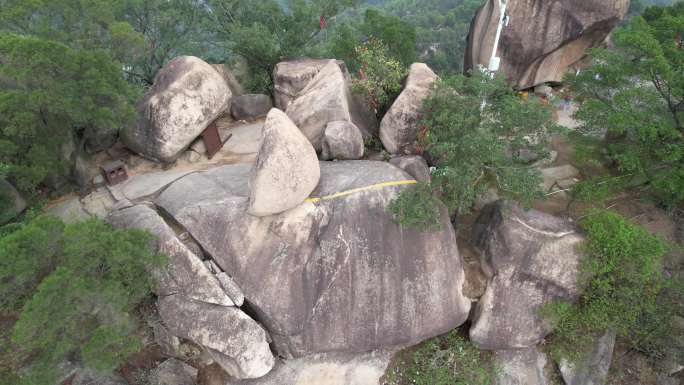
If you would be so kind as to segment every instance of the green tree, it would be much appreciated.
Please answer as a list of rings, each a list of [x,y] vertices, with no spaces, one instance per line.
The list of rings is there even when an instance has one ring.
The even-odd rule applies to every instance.
[[[620,175],[636,180],[642,179],[647,181],[651,191],[657,200],[668,207],[674,207],[684,201],[684,78],[684,43],[681,36],[684,31],[684,3],[668,8],[651,7],[647,9],[642,17],[636,17],[614,33],[615,50],[598,49],[591,52],[596,65],[569,79],[574,92],[581,105],[575,116],[582,124],[578,131],[584,135],[580,148],[584,151],[589,150],[595,157],[615,164]]]
[[[0,161],[8,166],[10,176],[16,179],[21,189],[30,193],[49,175],[68,176],[71,159],[65,158],[63,148],[76,139],[93,137],[108,132],[116,132],[134,118],[133,103],[137,95],[136,90],[122,78],[121,65],[113,60],[104,52],[72,49],[65,45],[39,38],[0,32],[0,82],[3,86],[0,90]]]
[[[551,341],[552,353],[558,357],[577,359],[577,354],[590,348],[597,337],[609,330],[615,330],[620,339],[627,342],[631,348],[647,354],[653,358],[660,358],[670,343],[667,337],[672,317],[676,314],[682,294],[681,287],[676,287],[662,275],[662,258],[669,248],[666,242],[616,213],[605,211],[595,211],[580,223],[588,238],[583,249],[586,255],[581,264],[581,279],[582,295],[576,303],[556,302],[542,309],[542,313],[556,327]]]
[[[148,272],[151,268],[162,265],[164,257],[151,252],[151,237],[140,230],[115,230],[98,219],[66,226],[56,218],[43,216],[23,224],[19,228],[0,239],[0,311],[7,313],[19,312],[18,321],[12,326],[10,351],[2,351],[2,359],[15,365],[9,369],[15,372],[21,367],[26,371],[21,380],[27,384],[53,384],[59,375],[58,364],[71,357],[80,359],[89,367],[102,372],[110,371],[116,367],[131,353],[140,349],[140,342],[135,333],[138,327],[135,315],[135,308],[151,294],[151,277]]]
[[[508,198],[521,200],[523,204],[528,204],[540,194],[539,187],[542,181],[539,170],[529,162],[528,154],[536,154],[539,159],[548,156],[547,146],[549,133],[555,128],[549,107],[536,101],[523,99],[508,87],[504,79],[498,75],[491,79],[489,74],[477,72],[468,77],[460,75],[444,78],[438,81],[423,106],[423,137],[420,141],[435,163],[435,169],[432,173],[432,190],[444,202],[455,217],[469,213],[477,196],[491,188],[495,188]],[[412,223],[411,211],[406,209],[407,205],[399,205],[401,197],[390,206],[401,224]],[[433,217],[423,225],[430,227],[438,222],[438,217]],[[408,189],[401,194],[414,194],[413,201],[420,197]],[[423,200],[430,199],[423,194]]]
[[[368,9],[365,14],[364,21],[360,29],[367,37],[376,39],[380,41],[387,47],[387,55],[400,61],[404,66],[408,66],[417,60],[416,50],[416,30],[414,26],[406,22],[395,16],[383,14],[377,10],[373,9]]]
[[[218,39],[224,41],[229,52],[246,60],[256,82],[247,88],[264,90],[272,87],[272,72],[275,65],[281,60],[305,55],[314,47],[320,44],[322,37],[319,18],[324,18],[327,23],[332,23],[335,16],[347,8],[358,4],[359,0],[336,1],[332,0],[287,0],[282,4],[275,0],[254,1],[248,0],[212,0],[208,2],[212,9],[210,23],[215,28]]]

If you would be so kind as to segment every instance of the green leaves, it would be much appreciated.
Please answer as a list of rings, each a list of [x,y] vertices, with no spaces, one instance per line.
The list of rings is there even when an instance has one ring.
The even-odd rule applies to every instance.
[[[66,226],[54,217],[41,216],[0,239],[0,310],[4,312],[20,311],[19,318],[12,330],[12,354],[21,358],[22,364],[32,368],[29,375],[54,379],[57,374],[57,364],[73,354],[79,355],[89,367],[101,371],[111,371],[127,356],[140,348],[140,342],[135,335],[138,326],[134,314],[137,306],[151,294],[152,283],[149,270],[164,264],[164,257],[151,252],[151,237],[140,230],[117,230],[96,219]]]
[[[432,189],[453,214],[462,215],[470,212],[478,196],[491,188],[496,188],[508,198],[516,199],[527,205],[540,195],[539,187],[542,181],[539,171],[520,155],[522,151],[535,154],[540,159],[548,156],[547,145],[549,132],[555,129],[549,107],[536,102],[522,99],[515,94],[501,77],[492,78],[487,74],[476,72],[469,77],[461,76],[447,77],[438,81],[423,106],[424,112],[422,123],[426,129],[423,145],[436,162],[436,167],[432,174]],[[405,207],[411,200],[417,205],[429,204],[417,200],[423,196],[407,190],[399,199]],[[401,217],[399,223],[410,223],[416,221]],[[404,209],[398,214],[403,215],[416,212]]]

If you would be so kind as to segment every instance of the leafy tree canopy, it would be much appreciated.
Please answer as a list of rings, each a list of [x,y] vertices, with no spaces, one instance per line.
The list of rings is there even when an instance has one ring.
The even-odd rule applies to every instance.
[[[18,384],[54,384],[59,375],[58,365],[68,358],[78,357],[89,367],[102,372],[110,371],[119,365],[127,355],[140,349],[140,342],[135,333],[137,326],[134,314],[136,307],[151,294],[151,279],[148,270],[161,265],[165,259],[161,256],[151,252],[151,237],[139,230],[116,230],[97,219],[67,226],[55,217],[41,216],[18,227],[0,239],[0,311],[7,313],[19,312],[19,316],[11,331],[11,343],[0,351],[0,356],[3,366],[0,371],[0,380],[13,381]],[[22,368],[22,378],[10,377]]]
[[[616,164],[621,175],[648,181],[651,192],[664,205],[673,207],[684,201],[684,44],[682,38],[684,31],[684,3],[668,8],[649,8],[642,17],[635,17],[624,27],[617,30],[614,35],[616,50],[597,49],[592,52],[596,65],[569,79],[576,95],[582,103],[575,117],[582,123],[580,132],[590,139],[581,148]],[[607,141],[599,140],[605,135]]]

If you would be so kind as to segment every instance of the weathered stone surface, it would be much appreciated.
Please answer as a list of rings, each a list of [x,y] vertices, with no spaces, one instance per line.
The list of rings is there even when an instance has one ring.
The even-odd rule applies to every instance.
[[[216,274],[218,280],[228,296],[229,296],[236,306],[241,307],[244,303],[244,294],[240,288],[237,284],[226,272],[221,272]]]
[[[302,59],[298,60],[286,61],[277,64],[274,70],[274,92],[275,106],[286,112],[291,102],[295,100],[320,71],[325,66],[332,60],[330,59]],[[347,69],[345,64],[341,60],[336,62],[342,72],[347,74]]]
[[[202,132],[213,121],[228,108],[232,95],[231,90],[218,72],[210,65],[195,57],[183,56],[174,59],[159,72],[152,87],[139,106],[139,119],[138,124],[122,131],[122,139],[129,148],[149,158],[165,162],[173,162]]]
[[[45,209],[46,213],[57,216],[66,223],[73,223],[85,220],[91,217],[84,209],[83,205],[77,197],[72,198],[55,204]]]
[[[352,121],[349,105],[350,91],[347,86],[346,79],[338,64],[331,60],[320,71],[306,87],[301,91],[299,95],[288,107],[286,112],[295,124],[310,141],[317,150],[321,149],[325,129],[328,123],[335,121]]]
[[[505,350],[498,350],[493,353],[493,362],[496,369],[496,385],[551,385],[546,369],[548,361],[547,356],[536,347],[533,347],[525,349]]]
[[[473,227],[473,240],[481,255],[483,271],[491,278],[485,293],[478,303],[470,333],[471,340],[478,348],[497,350],[525,348],[538,344],[550,330],[539,314],[540,307],[554,300],[575,300],[580,294],[577,282],[580,253],[578,246],[584,238],[577,233],[573,225],[563,220],[535,210],[524,211],[515,205],[498,202],[485,207]]]
[[[569,181],[580,176],[580,171],[570,164],[556,167],[542,169],[541,172],[543,179],[543,191],[549,191],[554,185],[558,185],[558,187],[564,187],[559,185],[562,183],[569,183]]]
[[[190,170],[186,170],[182,171],[168,171],[148,173],[139,175],[135,175],[131,177],[123,183],[112,187],[120,190],[125,197],[130,200],[135,200],[153,195],[174,181],[193,171]]]
[[[128,382],[124,379],[117,375],[101,375],[91,370],[85,369],[81,369],[76,372],[70,383],[73,385],[128,385]]]
[[[413,153],[412,144],[416,141],[419,130],[419,122],[424,99],[429,95],[430,87],[437,79],[437,75],[424,63],[414,63],[410,68],[406,86],[382,120],[380,126],[380,138],[386,150],[392,154],[408,154]]]
[[[614,331],[607,332],[596,341],[596,345],[588,352],[583,352],[582,357],[577,363],[570,362],[566,359],[562,359],[559,366],[565,385],[603,385],[606,380],[611,364],[616,339],[616,335]]]
[[[172,295],[158,299],[158,305],[160,316],[170,332],[179,337],[187,339],[207,349],[221,366],[233,377],[238,379],[263,377],[274,367],[274,358],[269,349],[266,333],[257,323],[240,310],[234,307],[224,307],[195,301],[180,295]]]
[[[101,219],[105,219],[112,208],[116,205],[117,201],[113,196],[109,189],[105,187],[102,187],[97,189],[90,194],[81,199],[81,203],[83,204],[83,209],[90,215]]]
[[[234,306],[233,302],[226,294],[218,281],[197,256],[190,251],[176,236],[174,232],[154,210],[144,205],[136,206],[113,212],[109,215],[108,220],[113,226],[123,228],[137,228],[149,231],[154,236],[157,243],[157,250],[170,258],[167,268],[154,272],[157,282],[156,292],[160,295],[167,295],[181,293],[195,300],[226,306]]]
[[[211,64],[212,68],[213,68],[219,73],[226,83],[234,96],[239,96],[245,94],[244,87],[240,84],[235,75],[226,65],[222,64]]]
[[[421,182],[429,182],[431,178],[430,170],[424,158],[416,155],[414,156],[401,156],[390,159],[390,164],[391,164],[405,171],[415,179]]]
[[[364,153],[364,142],[362,134],[358,127],[350,121],[334,121],[328,123],[326,127],[322,144],[322,159],[327,160],[337,159],[338,160],[354,160],[362,158]]]
[[[152,327],[154,342],[159,346],[161,353],[168,357],[176,357],[180,356],[180,350],[181,344],[179,338],[171,333],[169,331],[162,323],[158,322],[154,324],[153,323]]]
[[[321,354],[279,362],[271,373],[262,378],[254,380],[229,381],[227,385],[380,385],[380,379],[383,375],[391,359],[390,352],[381,351],[355,355],[351,354]]]
[[[235,120],[251,120],[266,116],[273,106],[270,96],[261,94],[246,94],[232,98],[231,107],[231,114]]]
[[[248,203],[246,182],[249,171],[245,166],[222,166],[207,172],[192,174],[172,184],[155,201],[188,230],[204,249],[240,285],[251,308],[272,334],[275,349],[285,358],[323,352],[363,352],[385,347],[414,344],[427,338],[447,332],[465,321],[471,302],[462,295],[464,275],[454,233],[445,209],[442,216],[443,231],[426,233],[396,225],[386,207],[404,186],[376,187],[316,203],[307,202],[279,215],[260,217],[246,215]],[[321,180],[313,196],[320,197],[386,182],[411,179],[405,172],[384,162],[357,161],[321,162]]]
[[[629,0],[611,0],[597,1],[575,0],[508,0],[506,12],[508,23],[503,26],[496,56],[501,58],[500,68],[512,85],[519,89],[524,89],[548,82],[560,82],[568,69],[580,65],[586,55],[588,49],[596,47],[602,44],[612,29],[617,25],[627,12],[630,4]],[[480,65],[488,67],[492,56],[501,12],[499,0],[487,0],[476,14],[471,25],[465,57],[465,69],[470,70]]]
[[[16,217],[26,209],[26,202],[15,188],[10,183],[3,179],[0,179],[0,202],[3,206],[0,206],[0,225],[7,223]]]
[[[251,173],[249,184],[250,188],[249,213],[258,216],[266,216],[280,213],[289,210],[302,203],[311,193],[318,183],[320,176],[320,169],[316,152],[307,139],[292,122],[285,113],[277,109],[271,109],[264,125],[263,136],[256,163]]]
[[[197,374],[198,370],[184,362],[174,358],[170,358],[165,361],[155,368],[150,377],[150,385],[192,385],[196,384]]]

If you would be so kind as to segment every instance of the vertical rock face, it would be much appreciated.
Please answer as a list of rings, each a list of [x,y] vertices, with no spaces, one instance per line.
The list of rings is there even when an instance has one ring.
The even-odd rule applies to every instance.
[[[408,78],[404,89],[382,120],[380,127],[380,138],[386,150],[392,154],[408,154],[413,153],[412,144],[416,141],[419,130],[419,123],[424,99],[429,95],[430,87],[437,79],[437,75],[424,63],[414,63],[410,68]]]
[[[306,202],[277,216],[257,217],[246,214],[248,203],[246,181],[249,171],[241,166],[224,166],[207,172],[188,175],[171,185],[155,201],[198,240],[202,247],[243,290],[246,302],[269,331],[276,351],[283,357],[299,357],[314,353],[331,352],[365,352],[380,348],[413,344],[448,331],[465,322],[471,302],[463,296],[462,289],[465,279],[454,232],[445,209],[442,215],[443,230],[427,233],[396,225],[386,208],[403,187],[395,183],[412,178],[401,170],[384,162],[342,161],[321,163],[321,181],[312,195],[322,199]]]
[[[577,249],[583,238],[576,231],[573,225],[563,220],[535,210],[525,211],[516,206],[498,202],[485,207],[473,228],[475,244],[481,254],[483,270],[491,278],[488,286],[475,311],[474,322],[470,330],[470,338],[478,348],[497,350],[527,348],[538,344],[550,330],[539,314],[540,307],[554,300],[574,300],[580,295],[577,281],[581,251]]]
[[[172,162],[221,114],[228,108],[232,95],[230,88],[221,75],[210,65],[198,58],[190,56],[182,56],[174,59],[159,72],[152,87],[139,105],[139,120],[137,125],[126,129],[122,133],[122,139],[129,148],[149,158],[164,162]]]
[[[507,0],[506,14],[509,22],[503,25],[498,48],[494,47],[501,9],[499,5],[500,0],[487,0],[477,13],[472,22],[465,57],[465,67],[467,71],[480,65],[488,67],[494,49],[498,49],[496,55],[501,58],[501,69],[513,87],[520,89],[526,89],[545,82],[559,82],[568,70],[582,61],[586,54],[587,49],[599,46],[627,12],[629,7],[629,0],[606,0],[598,1],[576,0]]]
[[[550,385],[554,382],[549,381],[549,376],[546,372],[546,366],[549,361],[547,356],[536,347],[531,348],[510,350],[499,350],[495,351],[493,356],[494,366],[498,369],[496,375],[497,376],[496,385]]]
[[[281,110],[286,111],[290,104],[298,97],[300,93],[331,60],[329,59],[302,59],[300,60],[285,61],[277,64],[274,70],[274,89],[275,106]],[[335,61],[345,75],[347,71],[346,65],[340,61]]]
[[[277,109],[272,109],[267,116],[263,131],[263,137],[256,162],[251,174],[249,184],[251,189],[249,205],[249,213],[258,216],[266,216],[280,213],[293,208],[303,202],[311,193],[319,182],[320,174],[320,168],[315,150],[307,139],[292,122],[285,113]]]
[[[597,339],[596,343],[590,351],[582,352],[579,362],[571,362],[566,359],[562,359],[559,365],[560,372],[566,385],[603,385],[608,375],[611,364],[617,334],[613,331],[608,331],[604,335]]]

